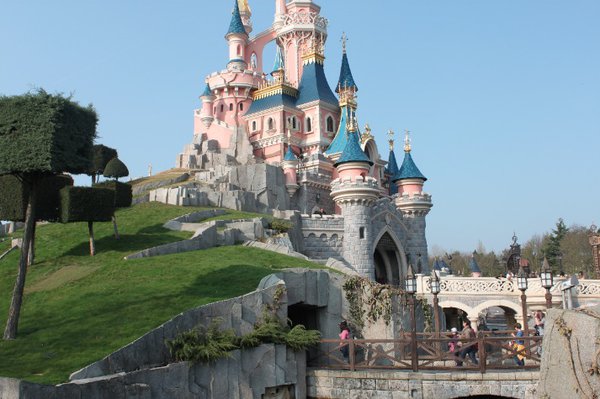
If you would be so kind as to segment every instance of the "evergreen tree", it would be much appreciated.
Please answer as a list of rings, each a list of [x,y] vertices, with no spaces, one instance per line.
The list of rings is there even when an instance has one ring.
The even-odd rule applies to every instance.
[[[42,90],[36,93],[31,93],[19,96],[0,97],[0,175],[13,175],[23,182],[28,194],[25,207],[25,226],[18,271],[3,339],[15,339],[17,332],[24,291],[29,253],[34,235],[37,204],[37,199],[42,193],[39,188],[41,180],[48,176],[66,172],[74,174],[84,173],[89,170],[93,141],[96,136],[97,114],[91,106],[84,107],[60,95],[51,95]]]
[[[561,243],[565,237],[569,230],[561,217],[556,224],[556,228],[552,230],[552,233],[548,237],[543,249],[544,256],[547,257],[551,267],[558,269],[562,268],[562,259],[563,253],[561,249]]]

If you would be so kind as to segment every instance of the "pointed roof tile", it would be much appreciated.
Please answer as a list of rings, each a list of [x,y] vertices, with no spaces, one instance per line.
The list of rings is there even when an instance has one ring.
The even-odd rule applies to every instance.
[[[239,5],[237,0],[234,0],[234,7],[230,24],[229,29],[226,35],[235,34],[243,34],[248,35],[243,24],[240,13]]]
[[[354,80],[349,64],[347,55],[345,51],[344,50],[340,72],[340,75],[337,87],[335,92],[339,93],[340,88],[354,88],[355,91],[358,91],[358,88]]]
[[[469,263],[469,267],[472,273],[481,273],[481,270],[474,256],[472,256]]]
[[[334,165],[335,166],[345,163],[356,162],[364,162],[373,165],[373,163],[364,152],[360,146],[359,141],[359,136],[358,132],[354,131],[354,132],[351,131],[348,135],[347,143],[343,151],[341,156],[338,160]]]
[[[298,160],[295,154],[293,153],[291,145],[288,145],[286,153],[284,157],[284,161],[296,161]]]
[[[201,96],[201,97],[205,97],[212,96],[212,91],[208,83],[207,83],[204,91]]]
[[[402,164],[398,173],[394,179],[394,181],[405,179],[420,179],[426,181],[427,179],[420,171],[414,162],[411,155],[410,151],[405,152],[405,156]]]

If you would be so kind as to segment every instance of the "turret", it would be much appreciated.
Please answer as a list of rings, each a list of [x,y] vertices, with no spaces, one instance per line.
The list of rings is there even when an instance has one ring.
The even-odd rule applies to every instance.
[[[214,120],[213,108],[213,104],[216,97],[214,96],[210,87],[208,83],[207,83],[204,91],[200,97],[202,104],[201,119],[205,126],[208,127],[211,125]]]
[[[426,214],[431,206],[430,198],[427,199],[428,196],[423,194],[423,187],[424,183],[427,179],[420,171],[414,162],[411,155],[411,145],[409,135],[409,131],[406,131],[405,145],[404,149],[405,155],[403,162],[394,180],[398,189],[398,193],[400,197],[407,197],[416,199],[417,197],[422,196],[424,201],[422,209]]]
[[[280,28],[283,24],[283,21],[287,12],[286,1],[287,0],[276,0],[275,9],[275,17],[273,26],[276,30]]]
[[[343,256],[360,274],[373,280],[375,278],[373,254],[373,229],[371,218],[371,206],[378,197],[379,193],[378,181],[368,175],[369,170],[373,163],[369,159],[360,146],[356,121],[354,117],[348,124],[347,128],[348,134],[347,143],[340,157],[334,165],[339,175],[331,184],[332,189],[331,196],[340,208],[344,219],[344,229]]]
[[[273,68],[273,70],[271,74],[276,82],[279,83],[283,83],[285,78],[285,71],[284,62],[280,46],[277,46],[275,62]]]
[[[387,174],[388,178],[389,194],[390,196],[398,193],[398,189],[397,185],[393,182],[398,174],[399,170],[397,163],[396,157],[394,151],[394,132],[390,129],[388,133],[389,141],[388,139],[390,151],[388,159],[388,164],[385,173]]]
[[[286,184],[286,190],[291,198],[299,188],[297,181],[297,173],[298,159],[293,152],[291,144],[291,132],[292,131],[288,130],[288,143],[287,150],[285,154],[282,166],[284,172]]]
[[[474,277],[481,277],[482,273],[480,268],[475,258],[475,252],[474,252],[471,257],[470,261],[469,262],[469,267],[471,271],[471,276]]]
[[[240,12],[238,0],[235,0],[229,29],[225,37],[227,39],[229,46],[229,57],[228,70],[243,70],[247,68],[247,64],[245,61],[245,54],[247,41],[249,36],[243,23]]]

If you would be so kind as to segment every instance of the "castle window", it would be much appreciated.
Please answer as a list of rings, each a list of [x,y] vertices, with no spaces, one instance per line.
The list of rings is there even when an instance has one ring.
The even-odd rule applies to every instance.
[[[269,118],[267,124],[268,130],[273,130],[274,128],[274,122],[272,118]]]
[[[359,230],[359,237],[360,239],[364,239],[365,237],[365,227],[360,227]]]
[[[229,106],[229,110],[232,111],[233,111],[233,103],[230,103]]]
[[[294,130],[298,129],[297,128],[297,121],[295,116],[292,116],[290,119],[291,128]]]
[[[312,122],[310,117],[309,116],[306,120],[306,130],[309,132],[313,131],[312,130]]]
[[[220,112],[223,113],[224,111],[224,104],[221,104],[220,107]]]
[[[213,113],[216,114],[217,112],[217,107],[215,107],[217,106],[213,107]]]
[[[238,45],[237,48],[237,55],[240,56],[241,54],[241,45]]]
[[[333,117],[329,116],[328,116],[326,120],[326,128],[327,132],[328,132],[332,133],[334,130],[334,122]]]
[[[258,122],[254,121],[252,123],[252,131],[256,131],[257,129],[257,123]]]
[[[243,108],[243,103],[240,103],[239,106],[239,110],[242,111],[243,111],[244,107]]]

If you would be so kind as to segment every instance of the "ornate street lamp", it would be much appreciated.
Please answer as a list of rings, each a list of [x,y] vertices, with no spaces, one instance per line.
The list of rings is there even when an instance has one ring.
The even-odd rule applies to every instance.
[[[413,269],[412,265],[409,263],[405,280],[405,290],[409,296],[409,302],[411,318],[411,358],[412,368],[414,372],[418,371],[417,354],[416,324],[416,311],[415,294],[417,290],[416,284],[416,280]]]
[[[433,296],[434,325],[435,338],[439,338],[440,334],[440,325],[439,306],[439,302],[438,295],[441,291],[440,282],[439,278],[435,270],[433,270],[430,281],[430,289]],[[441,351],[441,343],[436,341],[436,347],[438,351]]]
[[[542,287],[546,289],[545,299],[546,301],[546,306],[549,310],[552,306],[552,295],[549,290],[553,287],[553,275],[548,262],[546,256],[543,261],[542,270],[541,268],[540,275],[541,283]]]
[[[527,304],[526,302],[527,298],[525,292],[528,287],[528,275],[521,266],[519,272],[517,276],[517,285],[518,289],[522,291],[521,299],[522,305],[523,327],[525,336],[529,335],[528,327],[527,308]]]
[[[430,289],[433,296],[434,319],[434,323],[435,333],[439,335],[440,329],[440,321],[438,308],[439,302],[438,295],[441,290],[439,277],[434,269],[430,280]]]

